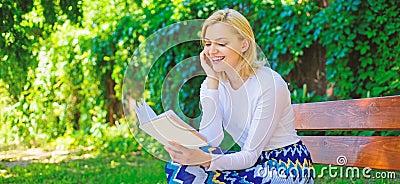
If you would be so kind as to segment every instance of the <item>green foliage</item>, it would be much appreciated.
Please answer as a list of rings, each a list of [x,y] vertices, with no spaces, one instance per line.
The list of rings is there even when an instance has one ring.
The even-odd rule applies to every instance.
[[[279,1],[269,1],[269,2],[256,5],[258,8],[255,12],[255,18],[250,21],[254,21],[254,29],[256,36],[257,43],[262,47],[268,58],[272,67],[285,77],[293,70],[295,62],[298,62],[300,56],[302,56],[305,49],[311,46],[318,38],[313,35],[313,31],[315,30],[315,24],[312,23],[314,16],[319,13],[319,9],[314,2],[308,2],[285,4]]]
[[[351,1],[339,0],[334,2],[328,7],[317,14],[313,22],[319,27],[318,32],[319,40],[327,49],[327,80],[333,85],[335,98],[343,99],[347,98],[368,97],[383,96],[399,94],[400,81],[399,80],[399,71],[400,37],[399,33],[400,25],[400,17],[395,1]]]
[[[295,84],[290,84],[293,86],[294,86],[292,90],[293,91],[291,94],[292,103],[296,104],[297,103],[315,102],[317,102],[322,101],[322,97],[318,96],[315,95],[315,91],[309,92],[308,92],[306,83],[304,84],[302,88],[298,88]]]
[[[356,1],[338,0],[333,2],[326,8],[320,8],[313,1],[300,3],[284,4],[274,1],[258,7],[269,7],[258,9],[255,30],[259,44],[263,46],[269,57],[272,67],[282,74],[287,76],[293,69],[295,64],[303,54],[304,50],[314,42],[320,43],[327,49],[326,60],[326,72],[327,80],[334,91],[330,99],[342,99],[394,95],[399,94],[399,67],[400,23],[399,12],[394,10],[397,8],[395,1]]]

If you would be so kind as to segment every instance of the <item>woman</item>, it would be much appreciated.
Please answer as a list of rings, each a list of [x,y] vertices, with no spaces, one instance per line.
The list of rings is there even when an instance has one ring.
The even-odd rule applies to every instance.
[[[284,80],[270,68],[264,66],[265,62],[257,61],[256,46],[253,32],[249,23],[245,17],[231,8],[214,12],[204,23],[202,31],[202,42],[205,49],[200,53],[201,65],[207,76],[201,86],[200,93],[200,98],[203,114],[200,124],[200,132],[208,141],[210,147],[198,149],[188,149],[174,142],[170,142],[171,147],[165,147],[172,160],[166,167],[166,171],[168,183],[313,183],[314,174],[310,154],[297,135],[294,125],[294,114],[291,104],[290,93]],[[238,152],[224,152],[218,147],[224,136],[224,128],[241,148]]]

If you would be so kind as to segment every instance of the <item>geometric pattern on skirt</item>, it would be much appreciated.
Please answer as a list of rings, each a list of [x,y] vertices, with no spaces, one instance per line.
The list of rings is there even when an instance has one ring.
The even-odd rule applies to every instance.
[[[171,161],[166,165],[165,170],[167,178],[167,182],[170,184],[189,184],[193,183],[197,184],[208,183],[230,183],[234,184],[239,183],[259,184],[270,183],[297,183],[301,184],[310,183],[314,183],[315,171],[312,165],[310,153],[302,142],[301,140],[299,142],[280,148],[272,150],[263,151],[254,166],[241,170],[205,171],[204,167],[200,166],[182,166],[178,163]],[[229,154],[234,152],[226,152],[218,147],[211,147],[208,146],[200,148],[204,151],[215,154]]]

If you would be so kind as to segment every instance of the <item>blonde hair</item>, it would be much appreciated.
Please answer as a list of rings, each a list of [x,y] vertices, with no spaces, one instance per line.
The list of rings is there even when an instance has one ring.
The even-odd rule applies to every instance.
[[[250,77],[255,74],[255,72],[265,64],[265,60],[258,61],[257,58],[256,46],[254,34],[249,22],[244,16],[235,10],[231,9],[225,9],[223,10],[219,10],[214,13],[208,18],[205,21],[202,28],[202,42],[203,46],[205,45],[204,36],[205,38],[206,29],[210,26],[219,22],[226,23],[234,27],[234,31],[238,34],[241,40],[246,39],[249,41],[249,46],[247,50],[242,54],[242,62],[239,63],[238,69],[239,75],[244,78]],[[220,72],[219,77],[226,82],[227,78],[225,72]]]

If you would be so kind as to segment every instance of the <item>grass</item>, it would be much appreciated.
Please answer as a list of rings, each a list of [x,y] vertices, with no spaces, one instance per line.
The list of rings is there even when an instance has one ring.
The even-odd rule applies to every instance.
[[[14,166],[10,167],[10,162],[8,163],[3,161],[0,165],[0,183],[55,183],[82,183],[89,184],[93,183],[97,184],[106,183],[147,183],[152,184],[161,183],[165,183],[164,166],[165,162],[144,156],[133,154],[122,155],[110,154],[100,154],[97,156],[92,158],[66,159],[58,163],[47,163],[30,161],[26,164],[21,162]],[[82,155],[89,155],[87,153]]]

